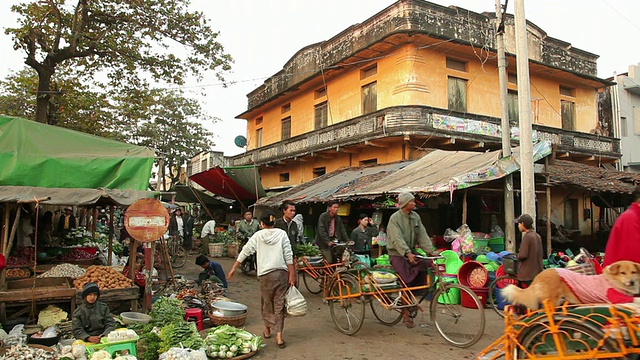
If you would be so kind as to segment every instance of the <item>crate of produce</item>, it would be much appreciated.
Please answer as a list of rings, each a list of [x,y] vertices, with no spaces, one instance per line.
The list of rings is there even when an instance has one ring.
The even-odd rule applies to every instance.
[[[130,339],[121,341],[109,342],[107,338],[103,338],[99,344],[92,345],[86,346],[87,353],[90,355],[98,351],[103,350],[107,351],[112,357],[116,354],[123,354],[126,350],[126,353],[130,355],[137,356],[136,345],[138,337]]]

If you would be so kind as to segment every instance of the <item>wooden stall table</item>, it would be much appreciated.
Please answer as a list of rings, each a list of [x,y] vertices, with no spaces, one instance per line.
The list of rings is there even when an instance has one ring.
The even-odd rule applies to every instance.
[[[133,287],[124,288],[116,289],[100,289],[100,295],[99,300],[105,303],[117,303],[121,302],[130,301],[132,311],[138,311],[138,301],[140,297],[140,291],[138,286]],[[76,298],[76,302],[82,303],[82,290],[77,290]]]
[[[7,321],[7,307],[22,307],[11,318],[16,318],[29,312],[34,301],[37,305],[70,302],[71,314],[75,310],[76,304],[76,290],[72,285],[68,278],[36,278],[34,287],[34,278],[7,281],[0,291],[0,319],[3,323]]]

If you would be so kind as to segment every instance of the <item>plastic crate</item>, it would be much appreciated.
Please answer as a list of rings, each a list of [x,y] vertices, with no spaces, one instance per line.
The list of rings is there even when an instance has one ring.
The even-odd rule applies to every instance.
[[[127,350],[130,355],[137,356],[136,345],[138,338],[128,340],[124,341],[112,342],[105,342],[98,344],[86,346],[87,353],[90,355],[97,351],[104,350],[106,351],[113,357],[116,352],[121,351]]]
[[[480,253],[484,251],[484,248],[488,246],[489,242],[489,239],[475,239],[473,240],[474,244],[474,250],[476,253]]]
[[[503,238],[491,238],[493,239],[489,239],[488,244],[492,251],[498,253],[505,250],[505,239]]]

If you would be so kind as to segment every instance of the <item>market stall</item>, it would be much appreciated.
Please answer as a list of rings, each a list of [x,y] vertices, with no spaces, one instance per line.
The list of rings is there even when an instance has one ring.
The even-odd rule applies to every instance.
[[[126,206],[141,198],[154,197],[154,193],[146,191],[155,153],[149,149],[14,117],[0,116],[0,165],[3,169],[0,180],[0,219],[3,230],[0,234],[0,252],[8,261],[10,268],[2,271],[0,286],[7,291],[0,292],[0,308],[23,306],[17,313],[30,313],[31,317],[35,316],[36,306],[58,298],[60,284],[50,284],[50,279],[40,279],[34,276],[43,272],[37,268],[40,261],[48,261],[51,256],[39,243],[38,231],[43,231],[40,226],[42,205],[74,206],[89,207],[95,223],[97,216],[96,205],[109,206],[111,220],[115,206]],[[54,250],[59,257],[57,262],[66,263],[73,262],[87,266],[95,260],[92,247],[84,246],[88,249]],[[19,249],[15,244],[23,223],[35,222],[33,236],[27,246],[22,242],[18,253],[11,251]],[[113,243],[113,221],[109,221],[107,256],[110,263]],[[75,302],[75,288],[68,286],[64,293],[64,301]],[[20,268],[20,274],[25,276],[27,269],[31,278],[20,280],[7,279],[7,271],[17,275]],[[91,236],[95,237],[95,224],[91,230]],[[23,282],[32,284],[29,289]]]

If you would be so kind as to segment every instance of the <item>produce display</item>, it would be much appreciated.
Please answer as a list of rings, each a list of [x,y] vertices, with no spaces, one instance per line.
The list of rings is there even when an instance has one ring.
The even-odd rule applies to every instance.
[[[165,326],[160,331],[159,336],[162,341],[159,351],[162,353],[167,351],[173,347],[183,347],[193,349],[200,349],[203,345],[203,341],[199,334],[195,322],[187,322],[182,320],[180,321],[172,322]]]
[[[229,325],[222,325],[217,327],[209,329],[204,342],[205,351],[209,357],[225,359],[232,358],[239,355],[246,354],[256,351],[261,347],[261,337]]]
[[[50,327],[48,326],[56,325],[66,320],[68,314],[64,311],[58,307],[53,305],[49,305],[48,307],[39,312],[38,317],[38,325],[45,327]]]
[[[164,360],[207,360],[207,356],[204,351],[200,350],[196,350],[179,348],[171,348],[166,354]]]
[[[27,257],[9,256],[7,260],[7,266],[30,266],[32,265],[32,261],[30,261],[31,257]]]
[[[65,263],[63,264],[57,265],[48,270],[37,277],[63,277],[76,278],[80,277],[84,275],[86,271],[85,269],[77,265]]]
[[[6,277],[9,278],[24,278],[28,277],[32,274],[31,273],[28,269],[20,268],[11,268],[13,269],[8,269],[6,272]]]
[[[167,297],[162,297],[154,303],[151,311],[149,315],[152,316],[151,324],[166,324],[172,322],[183,320],[186,312],[182,308],[182,301],[176,299],[172,299]]]
[[[320,249],[316,246],[309,244],[300,244],[302,245],[297,245],[293,247],[293,249],[294,257],[309,256],[320,256],[321,254]]]
[[[12,360],[30,360],[34,359],[43,360],[54,360],[59,358],[55,353],[42,349],[38,348],[34,348],[24,345],[19,345],[17,346],[11,346],[6,352],[3,359]]]
[[[188,296],[193,297],[197,296],[198,295],[198,291],[195,289],[182,289],[176,296],[176,298],[180,300],[183,300],[183,298]]]
[[[83,250],[77,249],[76,250],[75,248],[70,251],[62,255],[61,258],[62,261],[69,261],[90,260],[94,259],[97,257],[95,254],[91,254]]]
[[[91,282],[96,282],[101,290],[110,289],[116,289],[133,287],[134,285],[133,281],[111,267],[105,266],[90,266],[86,271],[84,275],[74,280],[73,284],[76,289],[81,290],[86,283]]]
[[[138,339],[138,337],[137,333],[133,330],[128,329],[124,328],[120,328],[110,332],[107,336],[108,341],[110,342],[114,342]]]

